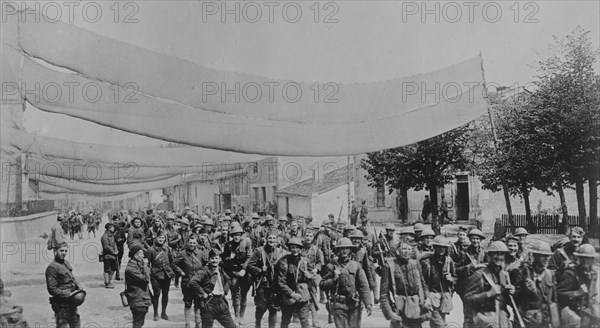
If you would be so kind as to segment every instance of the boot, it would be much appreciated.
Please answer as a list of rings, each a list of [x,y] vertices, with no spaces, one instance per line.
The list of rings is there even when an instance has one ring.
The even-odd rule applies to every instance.
[[[193,316],[193,309],[191,308],[185,308],[184,311],[185,328],[191,328],[190,324]]]
[[[120,275],[120,265],[118,265],[117,271],[115,273],[115,280],[119,281],[121,280]]]
[[[376,281],[375,280],[375,284],[373,292],[374,298],[374,304],[379,304],[380,300],[379,286],[378,286]]]
[[[104,273],[103,276],[104,276],[104,280],[105,288],[109,289],[113,289],[114,287],[115,286],[110,283],[110,277],[108,273]]]
[[[163,293],[161,307],[161,318],[165,320],[169,320],[169,318],[166,313],[166,309],[168,304],[168,293]]]
[[[160,318],[157,312],[154,312],[154,321],[159,321],[160,319]]]

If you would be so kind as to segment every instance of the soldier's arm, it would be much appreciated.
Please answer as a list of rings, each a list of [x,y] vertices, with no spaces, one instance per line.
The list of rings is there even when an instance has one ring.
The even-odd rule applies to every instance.
[[[321,250],[317,248],[316,260],[315,267],[317,271],[317,272],[321,272],[322,269],[325,264],[324,255],[324,254]]]
[[[246,264],[246,269],[251,275],[255,276],[259,275],[262,271],[262,267],[257,266],[260,258],[261,260],[261,251],[257,248],[252,254],[248,260]]]
[[[551,270],[558,270],[561,262],[560,260],[562,256],[563,255],[560,255],[558,250],[554,252],[554,253],[550,258],[547,268]]]
[[[556,289],[559,303],[563,304],[567,304],[574,299],[578,298],[586,294],[581,288],[576,279],[574,272],[570,270],[565,270],[558,280],[558,283]]]
[[[291,296],[294,292],[287,284],[287,261],[283,260],[277,263],[276,267],[276,271],[277,283],[279,287],[283,294],[289,297],[291,297]]]
[[[125,273],[125,278],[128,283],[141,283],[141,284],[150,282],[149,281],[149,277],[145,271],[145,270],[141,269],[136,266],[134,270],[126,270]]]
[[[515,299],[518,300],[522,297],[526,297],[526,296],[531,294],[532,292],[526,287],[525,282],[525,270],[524,266],[508,271],[509,275],[511,284],[515,287]]]
[[[418,267],[419,274],[421,281],[422,288],[424,293],[425,299],[428,299],[429,297],[429,288],[426,282],[425,281],[423,271],[421,265],[417,264],[417,269]]]
[[[252,254],[251,242],[249,243],[245,243],[244,247],[244,251],[241,258],[239,260],[241,264],[241,268],[245,270],[246,270],[247,265],[250,258]]]
[[[223,271],[222,274],[224,282],[223,286],[224,294],[227,295],[231,287],[231,279],[228,274]]]
[[[365,278],[367,279],[369,290],[373,290],[376,283],[375,278],[371,273],[370,266],[371,264],[368,258],[366,251],[365,252],[362,259],[360,264],[363,272],[365,274]]]
[[[482,282],[481,281],[482,277],[482,273],[479,271],[467,278],[464,297],[465,301],[470,302],[468,303],[475,304],[481,302],[493,296],[489,292],[493,291],[491,290],[487,292],[483,290]]]
[[[373,302],[371,296],[371,290],[369,282],[367,279],[365,272],[362,268],[359,267],[357,271],[356,280],[356,286],[364,303],[365,307],[372,306]]]
[[[183,271],[182,267],[184,260],[183,255],[182,257],[180,253],[178,256],[175,256],[175,259],[173,263],[172,267],[180,276],[184,276],[185,274],[184,269]]]
[[[189,287],[193,292],[194,294],[199,296],[203,298],[206,298],[211,291],[205,291],[201,284],[202,282],[205,278],[205,270],[201,270],[195,274],[189,281]]]
[[[325,268],[323,273],[322,274],[323,279],[321,281],[319,285],[320,288],[325,291],[334,289],[334,288],[337,283],[337,279],[334,274],[334,270],[335,270],[334,266],[332,264],[328,264]]]
[[[48,293],[54,297],[66,298],[70,296],[71,292],[69,290],[63,289],[58,288],[58,284],[57,279],[58,272],[55,267],[49,266],[46,270],[45,274]]]
[[[398,317],[396,313],[392,310],[390,298],[391,297],[390,293],[391,289],[393,294],[396,292],[392,290],[391,278],[392,279],[390,272],[390,269],[387,263],[382,267],[382,274],[380,288],[380,306],[383,314],[386,320],[392,320],[394,317]]]

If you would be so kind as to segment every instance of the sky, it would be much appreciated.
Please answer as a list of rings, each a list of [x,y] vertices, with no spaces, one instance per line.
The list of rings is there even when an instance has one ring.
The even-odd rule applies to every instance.
[[[216,69],[312,83],[333,81],[343,83],[381,81],[439,69],[482,53],[486,82],[501,85],[523,85],[533,80],[535,73],[533,66],[552,40],[554,35],[562,37],[579,25],[586,30],[590,30],[594,48],[599,48],[600,32],[600,1],[480,1],[454,2],[390,1],[370,0],[321,2],[303,1],[266,2],[210,1],[82,2],[72,12],[60,2],[28,2],[29,7],[37,7],[47,15],[109,37]],[[76,141],[117,145],[158,145],[166,142],[112,129],[78,119],[42,112],[29,106],[25,113],[25,128],[43,135]]]

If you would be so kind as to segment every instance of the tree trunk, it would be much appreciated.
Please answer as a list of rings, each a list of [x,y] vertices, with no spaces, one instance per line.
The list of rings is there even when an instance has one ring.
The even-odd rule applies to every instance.
[[[589,225],[590,237],[598,237],[598,219],[597,215],[598,207],[597,182],[597,181],[594,177],[590,177],[588,181],[589,191],[589,203],[590,201],[589,209],[589,213],[590,218]]]
[[[408,219],[408,190],[405,186],[401,186],[400,190],[400,194],[402,198],[401,201],[399,212],[400,212],[400,217],[402,221],[402,222],[406,222]]]
[[[508,187],[505,185],[507,184],[503,182],[503,190],[505,201],[506,207],[510,225],[510,233],[514,233],[515,228],[515,224],[512,212],[512,208],[510,200],[510,196],[508,191]]]
[[[435,185],[431,185],[427,188],[429,189],[429,194],[432,206],[432,215],[437,215],[439,211],[438,210],[437,188],[437,186]]]
[[[585,181],[581,180],[577,182],[576,183],[576,197],[578,205],[578,210],[580,225],[584,230],[587,234],[588,231],[587,218],[585,202],[584,193],[584,182]]]
[[[561,182],[561,184],[558,184],[557,190],[558,190],[561,205],[562,217],[562,222],[559,233],[566,234],[570,233],[569,232],[569,225],[568,208],[567,208],[565,196],[563,187]]]
[[[529,197],[529,190],[524,185],[521,189],[522,191],[522,195],[524,200],[525,206],[527,229],[529,233],[535,233],[537,230],[535,226],[531,212]]]

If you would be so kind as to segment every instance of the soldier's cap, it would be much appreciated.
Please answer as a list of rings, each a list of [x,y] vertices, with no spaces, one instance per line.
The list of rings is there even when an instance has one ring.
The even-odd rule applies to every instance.
[[[229,234],[231,235],[239,233],[243,233],[244,231],[238,222],[233,222],[231,225]]]
[[[214,222],[210,219],[207,216],[207,218],[201,221],[202,225],[209,226],[214,226]]]
[[[507,245],[509,240],[513,240],[517,242],[519,242],[519,238],[515,235],[509,235],[511,234],[507,235],[506,240]]]
[[[314,231],[319,230],[320,227],[311,222],[306,228],[306,230],[310,230]]]
[[[350,233],[348,237],[349,238],[351,239],[356,238],[364,238],[364,235],[362,231],[358,229],[356,229]]]
[[[400,235],[410,235],[414,236],[415,234],[414,230],[412,226],[404,226],[406,227],[402,227],[400,231]]]
[[[296,245],[302,247],[303,247],[303,245],[301,239],[296,237],[293,237],[288,240],[287,245]]]
[[[468,230],[467,228],[463,226],[459,226],[458,228],[458,232],[459,231],[467,232]]]
[[[204,220],[208,220],[211,218],[207,215],[205,214],[201,216],[200,219],[204,221]]]
[[[260,217],[258,213],[252,213],[252,219],[259,219]]]
[[[229,216],[225,216],[221,218],[221,222],[228,221],[232,221],[232,220]]]
[[[141,243],[135,242],[137,243],[133,243],[129,249],[129,257],[132,258],[139,252],[139,251],[144,249],[144,247]]]
[[[105,224],[105,230],[108,230],[110,226],[114,227],[114,223],[110,222],[109,222]]]
[[[519,227],[515,230],[514,235],[514,236],[529,235],[529,234],[526,229],[522,227]]]
[[[189,220],[186,218],[181,218],[176,221],[182,224],[189,225]]]
[[[68,246],[67,242],[64,241],[59,243],[54,246],[54,250],[57,250],[64,247],[68,247]]]
[[[445,237],[440,235],[435,237],[432,242],[432,245],[437,246],[446,247],[450,247],[451,245],[449,240]]]
[[[208,254],[208,257],[209,259],[215,257],[220,256],[220,251],[218,249],[212,248],[211,249]]]
[[[350,239],[345,237],[339,239],[335,247],[335,249],[348,248],[355,248],[356,246],[352,243]]]
[[[350,225],[345,227],[344,226],[344,231],[352,231],[356,230],[356,226],[352,225]]]
[[[468,234],[469,237],[473,236],[477,236],[481,238],[481,239],[485,239],[485,237],[481,231],[482,230],[476,229],[472,229]]]
[[[267,221],[273,221],[274,219],[274,217],[270,215],[266,215],[265,219],[265,223]]]
[[[289,219],[285,216],[280,216],[278,220],[283,222],[287,222],[288,220]]]
[[[166,234],[165,230],[161,229],[157,231],[156,236],[157,237],[166,236]]]
[[[583,244],[578,247],[576,252],[573,253],[575,256],[580,257],[594,258],[598,258],[599,256],[595,249],[592,245],[588,244]]]
[[[190,207],[189,206],[185,206],[183,210],[185,213],[185,211],[189,211],[190,209]]]
[[[228,214],[232,214],[231,210],[230,209],[226,209],[224,213],[227,215]]]
[[[385,230],[390,230],[395,231],[396,229],[396,228],[393,224],[389,223],[391,224],[387,224],[385,228]]]
[[[489,252],[500,253],[508,253],[509,251],[505,243],[501,241],[493,241],[488,247],[486,250],[486,252],[491,253]]]
[[[550,244],[544,241],[536,241],[529,244],[529,246],[528,251],[533,254],[534,254],[549,255],[547,256],[553,255]]]
[[[431,237],[435,237],[436,236],[435,232],[431,229],[424,229],[420,236],[419,235],[419,239],[423,239],[423,238],[431,236]]]
[[[416,223],[414,226],[414,231],[416,232],[425,230],[424,229],[424,225],[421,223]]]

